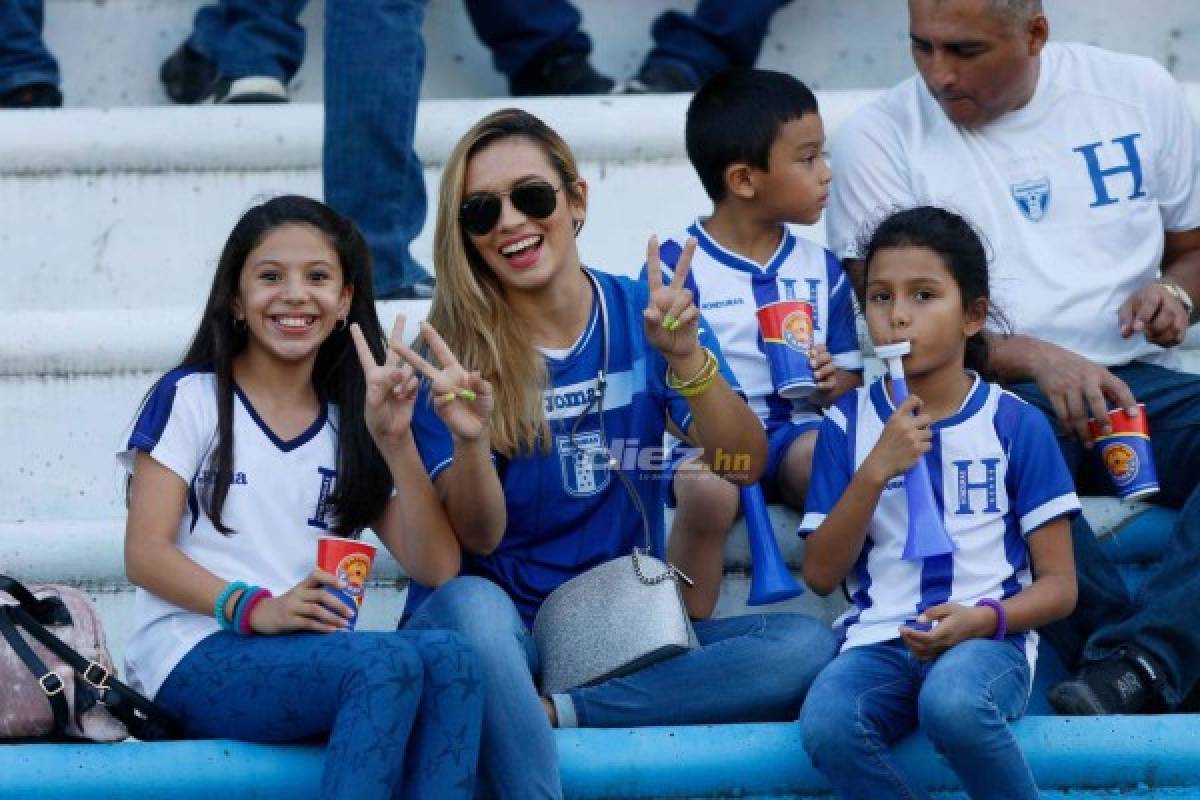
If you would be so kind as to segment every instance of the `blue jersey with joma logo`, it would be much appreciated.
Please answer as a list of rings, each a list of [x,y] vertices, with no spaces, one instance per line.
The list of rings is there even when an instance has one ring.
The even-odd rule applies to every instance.
[[[608,320],[608,367],[602,428],[595,400],[598,391],[597,376],[603,365],[604,327],[597,296],[583,336],[561,359],[546,357],[549,386],[543,393],[543,408],[550,427],[549,448],[511,458],[494,455],[507,504],[507,528],[497,550],[485,557],[464,553],[461,574],[487,577],[508,592],[528,625],[545,597],[566,580],[594,566],[623,555],[644,543],[642,518],[623,484],[613,473],[612,462],[629,477],[647,514],[653,547],[660,555],[663,550],[663,491],[666,473],[663,440],[667,416],[683,431],[692,422],[686,400],[665,386],[666,362],[644,337],[642,314],[648,303],[647,284],[600,272],[591,272],[603,294]],[[452,437],[432,408],[425,385],[417,402],[413,423],[416,442],[427,470],[433,480],[453,463]],[[431,593],[428,588],[412,583],[404,614],[410,614]],[[701,322],[701,342],[721,358],[719,346]],[[722,374],[733,385],[732,376],[721,359]]]

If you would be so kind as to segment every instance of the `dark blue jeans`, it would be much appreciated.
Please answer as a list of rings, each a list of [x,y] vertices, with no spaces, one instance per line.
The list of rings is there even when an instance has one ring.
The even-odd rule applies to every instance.
[[[178,720],[187,736],[262,742],[293,742],[328,736],[320,797],[350,800],[397,798],[470,798],[473,792],[483,700],[478,661],[459,635],[443,631],[420,632],[365,632],[244,637],[228,632],[214,633],[195,646],[171,672],[154,699]]]
[[[215,4],[203,6],[196,13],[189,45],[215,62],[222,75],[231,78],[251,76],[271,76],[287,83],[297,72],[303,60],[305,49],[305,32],[297,21],[308,0],[220,0]]]
[[[57,62],[47,49],[42,38],[44,15],[44,0],[3,0],[0,4],[0,93],[37,83],[60,84],[60,76]]]
[[[325,59],[325,124],[323,170],[325,200],[334,208],[351,219],[361,228],[373,255],[375,294],[386,294],[411,285],[426,274],[410,255],[410,244],[422,229],[427,211],[423,170],[414,148],[415,121],[425,60],[422,26],[426,0],[330,0],[326,4]]]
[[[1072,527],[1080,593],[1074,614],[1041,630],[1070,667],[1101,659],[1132,642],[1154,656],[1162,668],[1164,700],[1173,708],[1183,701],[1200,679],[1200,626],[1196,621],[1196,609],[1200,607],[1200,441],[1200,376],[1137,363],[1112,369],[1113,373],[1127,383],[1137,400],[1145,404],[1161,491],[1151,501],[1180,510],[1168,550],[1158,566],[1131,597],[1114,565],[1106,558],[1086,520],[1078,516]],[[1095,452],[1086,451],[1075,438],[1065,436],[1054,415],[1052,407],[1035,383],[1022,383],[1008,387],[1049,416],[1058,437],[1059,444],[1081,494],[1113,494],[1113,490]]]
[[[1010,641],[966,639],[931,662],[918,661],[899,639],[845,650],[816,678],[800,717],[803,741],[814,766],[828,779],[843,800],[876,800],[880,798],[928,798],[928,794],[901,771],[891,752],[891,745],[918,726],[953,769],[973,800],[1036,800],[1038,794],[1033,776],[1008,723],[1023,714],[1029,696],[1030,670],[1024,652]]]
[[[667,62],[686,71],[699,83],[724,69],[735,66],[750,67],[756,63],[772,15],[792,0],[699,0],[693,12],[669,11],[658,16],[652,27],[654,46],[646,56],[644,64]]]
[[[652,26],[654,45],[645,62],[666,61],[685,70],[699,82],[729,66],[752,66],[756,61],[772,15],[791,0],[699,0],[693,12],[669,11],[658,16]],[[478,37],[492,52],[496,68],[511,79],[541,53],[553,49],[590,53],[592,41],[581,29],[581,14],[568,0],[467,0],[467,9]]]

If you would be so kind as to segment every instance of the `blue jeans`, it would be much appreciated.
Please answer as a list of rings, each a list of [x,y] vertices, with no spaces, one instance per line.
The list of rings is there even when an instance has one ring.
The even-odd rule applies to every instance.
[[[460,636],[444,631],[413,633],[290,634],[247,638],[228,632],[214,633],[195,646],[171,672],[154,699],[178,720],[187,736],[206,738],[227,738],[256,742],[293,742],[328,736],[320,797],[353,800],[396,798],[471,798],[478,751],[483,696],[478,661]]]
[[[794,720],[810,683],[836,651],[835,637],[823,622],[801,615],[769,614],[700,621],[694,625],[702,647],[627,676],[553,697],[562,724],[601,727]],[[500,798],[561,798],[555,743],[536,686],[541,667],[532,637],[506,592],[495,584],[479,577],[459,577],[436,589],[404,624],[409,629],[442,628],[461,632],[481,659],[485,694],[480,766],[482,780]]]
[[[1161,667],[1164,682],[1158,687],[1169,707],[1177,707],[1200,681],[1200,629],[1195,620],[1195,610],[1200,604],[1200,439],[1200,376],[1142,363],[1113,368],[1112,372],[1127,383],[1137,400],[1145,404],[1161,491],[1151,501],[1180,509],[1169,546],[1161,562],[1131,597],[1117,570],[1097,544],[1093,531],[1082,516],[1077,517],[1072,527],[1079,591],[1075,612],[1065,620],[1046,627],[1042,631],[1069,667],[1107,658],[1125,644],[1135,644],[1152,655]],[[1086,451],[1076,439],[1065,435],[1050,405],[1035,383],[1020,383],[1009,388],[1048,415],[1053,425],[1062,451],[1081,494],[1112,494],[1113,488],[1095,452]]]
[[[972,800],[1016,800],[1039,797],[1031,771],[1007,723],[1023,714],[1030,689],[1030,668],[1023,652],[1010,641],[998,642],[987,639],[967,639],[930,662],[918,661],[898,638],[888,642],[852,648],[839,655],[815,680],[800,719],[804,746],[814,766],[828,779],[843,800],[929,797],[903,774],[890,751],[891,745],[918,726],[949,763]]]
[[[651,29],[655,44],[645,62],[667,61],[685,70],[699,82],[730,66],[752,66],[756,60],[772,14],[791,0],[699,0],[693,12],[668,11],[657,17]],[[467,0],[467,10],[478,37],[491,50],[496,68],[511,79],[541,54],[554,50],[591,53],[592,41],[581,29],[582,19],[579,10],[567,0]]]
[[[57,62],[47,49],[42,38],[44,15],[44,0],[4,0],[0,5],[0,94],[36,83],[60,84],[60,75]]]
[[[325,126],[323,166],[325,202],[360,226],[373,255],[375,294],[386,294],[412,285],[426,274],[412,257],[408,248],[425,223],[426,199],[423,169],[414,149],[415,122],[425,58],[421,28],[426,4],[424,0],[361,0],[334,2],[326,2],[325,61]]]
[[[193,32],[188,41],[191,47],[215,62],[221,74],[230,78],[253,76],[272,76],[286,83],[295,75],[303,61],[305,49],[305,32],[297,21],[308,0],[220,0],[215,4],[203,6],[195,14]]]
[[[496,69],[511,79],[538,57],[550,51],[570,51],[590,53],[592,48],[591,39],[581,29],[582,18],[580,12],[568,0],[466,0],[465,4],[469,17],[478,37],[491,51]]]
[[[772,15],[791,0],[699,0],[693,12],[669,11],[658,16],[652,26],[654,46],[645,58],[644,66],[653,63],[668,63],[685,71],[698,83],[727,68],[735,66],[750,67],[756,63]]]

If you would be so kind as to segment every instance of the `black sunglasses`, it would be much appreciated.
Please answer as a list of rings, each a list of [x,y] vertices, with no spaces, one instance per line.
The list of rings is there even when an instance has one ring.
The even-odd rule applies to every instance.
[[[514,208],[526,216],[539,220],[549,217],[556,209],[558,189],[543,181],[531,181],[514,187],[507,192],[482,192],[470,195],[459,208],[459,221],[471,235],[484,236],[494,229],[501,216],[503,197],[508,196]]]

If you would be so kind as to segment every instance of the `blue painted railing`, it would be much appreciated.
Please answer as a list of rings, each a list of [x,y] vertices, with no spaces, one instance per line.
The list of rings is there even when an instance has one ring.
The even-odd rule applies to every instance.
[[[290,800],[317,800],[323,749],[313,746],[269,746],[217,740],[99,745],[13,745],[0,747],[0,797],[43,800],[159,800],[213,800],[217,798],[286,798]],[[798,725],[774,724],[556,731],[565,795],[570,798],[755,797],[786,798],[829,797],[829,787],[809,764],[801,747]],[[1118,792],[1155,792],[1173,797],[1200,795],[1200,736],[1194,716],[1091,718],[1028,717],[1014,726],[1041,788],[1075,797],[1099,797]],[[957,788],[956,778],[923,737],[911,735],[897,747],[903,769],[935,793]]]

